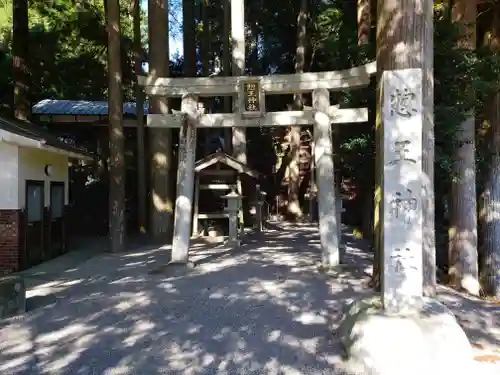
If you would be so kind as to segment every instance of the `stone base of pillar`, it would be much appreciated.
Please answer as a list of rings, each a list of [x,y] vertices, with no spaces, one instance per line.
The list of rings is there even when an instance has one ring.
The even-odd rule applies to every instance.
[[[424,299],[422,309],[406,315],[388,315],[384,313],[380,296],[351,301],[346,304],[343,318],[338,332],[346,353],[347,360],[344,364],[346,373],[361,374],[399,375],[441,374],[450,373],[464,375],[471,374],[475,364],[473,360],[473,351],[468,339],[452,312],[445,306],[436,300]]]
[[[229,246],[236,247],[240,247],[241,245],[241,240],[239,239],[235,240],[231,240],[231,239],[226,242],[226,244]]]
[[[346,253],[346,245],[342,243],[340,244],[339,245],[339,262],[341,265],[345,264],[346,260],[345,261]]]

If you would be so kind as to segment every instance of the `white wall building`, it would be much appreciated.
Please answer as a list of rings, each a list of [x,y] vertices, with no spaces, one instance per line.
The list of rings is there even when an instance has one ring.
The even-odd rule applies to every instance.
[[[33,124],[0,118],[0,274],[14,272],[54,257],[62,253],[65,248],[65,223],[66,209],[69,199],[69,159],[82,159],[91,160],[93,155],[77,148],[66,144]]]

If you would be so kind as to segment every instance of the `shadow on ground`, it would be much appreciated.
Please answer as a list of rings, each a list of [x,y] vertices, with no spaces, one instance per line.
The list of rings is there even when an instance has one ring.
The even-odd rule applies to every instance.
[[[497,303],[486,301],[470,296],[465,295],[445,286],[438,286],[438,298],[453,311],[459,322],[474,346],[500,352],[500,305]]]
[[[276,225],[264,234],[247,236],[243,246],[238,249],[194,243],[191,258],[198,266],[181,276],[150,273],[167,262],[169,257],[169,248],[143,248],[122,254],[103,254],[89,259],[77,267],[67,269],[51,280],[41,278],[29,291],[29,313],[0,323],[0,374],[31,375],[52,373],[74,375],[107,374],[122,375],[187,374],[260,374],[340,374],[342,350],[338,341],[332,333],[338,325],[342,306],[347,298],[359,298],[372,292],[364,286],[371,272],[371,254],[364,243],[344,232],[344,240],[347,244],[346,265],[330,275],[319,274],[317,268],[320,258],[319,238],[316,227],[301,225]],[[439,298],[455,311],[468,332],[490,343],[497,342],[491,330],[499,326],[497,306],[483,307],[484,302],[471,312],[464,311],[472,307],[463,297],[441,289]]]
[[[7,320],[0,325],[0,373],[13,374],[145,374],[331,374],[340,360],[341,351],[332,334],[332,327],[338,319],[343,300],[362,291],[361,283],[348,277],[344,283],[331,283],[329,278],[318,273],[316,267],[320,259],[319,242],[315,228],[303,225],[292,228],[287,227],[248,237],[246,242],[240,249],[200,246],[192,251],[197,267],[183,276],[151,275],[151,271],[168,260],[168,249],[149,249],[121,254],[106,254],[92,258],[76,268],[62,273],[58,279],[37,285],[30,293],[31,312],[19,318]]]

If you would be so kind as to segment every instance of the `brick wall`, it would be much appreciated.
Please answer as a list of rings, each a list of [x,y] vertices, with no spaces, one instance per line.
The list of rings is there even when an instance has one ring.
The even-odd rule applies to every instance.
[[[11,273],[20,269],[21,243],[20,239],[21,239],[21,210],[0,210],[0,275]]]

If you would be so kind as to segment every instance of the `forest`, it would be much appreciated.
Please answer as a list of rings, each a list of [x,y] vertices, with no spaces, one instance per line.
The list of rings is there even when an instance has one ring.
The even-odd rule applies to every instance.
[[[139,0],[50,0],[1,0],[0,19],[0,114],[24,120],[31,119],[31,106],[43,99],[109,100],[109,149],[99,150],[104,164],[72,175],[76,178],[86,173],[100,174],[101,186],[98,204],[108,216],[108,188],[111,200],[119,202],[110,212],[109,226],[112,233],[133,232],[143,224],[127,216],[136,216],[137,175],[127,167],[132,164],[136,137],[132,130],[123,131],[121,107],[124,102],[137,100],[136,76],[144,74],[144,63],[149,63],[149,69],[163,65],[163,73],[176,77],[230,75],[227,0],[172,0],[167,8],[155,0],[140,5]],[[435,242],[438,279],[474,294],[500,296],[500,279],[496,276],[500,267],[500,44],[500,5],[499,1],[435,0],[434,5],[434,110],[435,152],[434,178],[435,190]],[[340,70],[361,65],[377,59],[377,2],[373,0],[295,0],[289,2],[256,0],[245,3],[246,75],[259,75]],[[343,125],[333,128],[336,172],[344,190],[351,195],[343,220],[378,250],[374,227],[376,78],[368,87],[360,90],[332,94],[332,103],[344,107],[368,107],[369,123]],[[308,177],[300,172],[302,162],[300,150],[308,147],[307,129],[255,128],[247,132],[248,164],[267,177],[268,200],[290,220],[302,220],[307,204]],[[282,110],[311,105],[311,97],[284,95],[267,101],[266,110]],[[75,137],[92,151],[97,151],[93,133],[67,130],[60,136]],[[184,55],[175,54],[169,59],[168,34],[175,39],[183,35]],[[170,140],[171,180],[175,179],[176,136],[169,135]],[[231,105],[221,100],[213,100],[204,104],[216,113]],[[177,110],[180,103],[173,101],[170,105]],[[170,201],[174,195],[172,189],[167,189]],[[115,250],[119,250],[121,241],[116,241]]]

